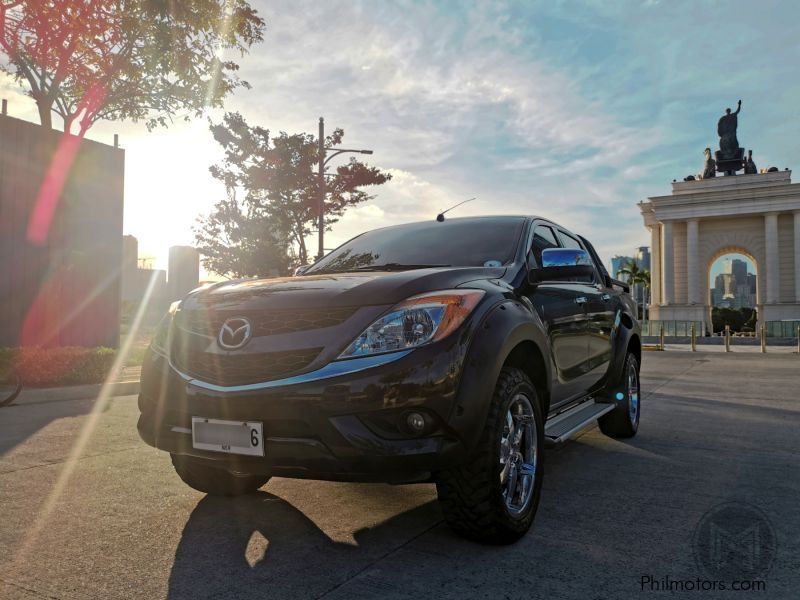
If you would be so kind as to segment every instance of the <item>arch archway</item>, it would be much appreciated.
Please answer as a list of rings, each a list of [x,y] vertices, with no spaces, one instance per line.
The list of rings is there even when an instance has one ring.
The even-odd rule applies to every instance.
[[[724,303],[715,303],[714,296],[715,290],[718,289],[716,277],[726,273],[720,273],[715,277],[714,272],[714,266],[722,259],[729,257],[734,261],[740,256],[746,258],[753,266],[752,273],[745,265],[745,274],[752,274],[756,276],[755,299],[751,306],[749,301],[745,303],[739,295],[741,291],[740,286],[746,285],[747,280],[739,281],[741,274],[733,273],[736,284],[736,289],[723,289],[731,295],[729,308],[755,308],[759,321],[761,313],[760,308],[762,301],[761,283],[763,278],[759,276],[760,270],[759,263],[754,254],[744,247],[736,246],[725,246],[716,250],[707,261],[704,281],[706,282],[705,288],[706,292],[706,326],[713,334],[713,325],[712,312],[714,307]],[[730,282],[724,282],[725,287]]]
[[[759,325],[773,321],[800,320],[800,184],[791,183],[791,171],[719,177],[705,180],[674,181],[671,195],[650,197],[639,205],[645,224],[651,232],[653,297],[651,312],[653,320],[687,320],[708,322],[711,307],[709,274],[712,262],[726,253],[741,253],[751,259],[757,270],[756,303]]]

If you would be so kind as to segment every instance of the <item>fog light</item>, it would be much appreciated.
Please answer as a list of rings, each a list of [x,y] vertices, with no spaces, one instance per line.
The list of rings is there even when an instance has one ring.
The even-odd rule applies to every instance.
[[[415,412],[409,412],[406,417],[406,424],[408,428],[412,433],[417,434],[421,434],[425,430],[426,426],[426,421],[425,417],[421,413]]]

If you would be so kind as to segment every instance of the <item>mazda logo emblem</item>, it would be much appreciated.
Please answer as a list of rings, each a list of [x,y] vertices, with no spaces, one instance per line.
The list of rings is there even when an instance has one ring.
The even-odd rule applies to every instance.
[[[249,340],[251,336],[251,324],[246,318],[240,317],[226,319],[222,326],[218,338],[218,342],[221,347],[230,350],[234,350],[243,347]]]

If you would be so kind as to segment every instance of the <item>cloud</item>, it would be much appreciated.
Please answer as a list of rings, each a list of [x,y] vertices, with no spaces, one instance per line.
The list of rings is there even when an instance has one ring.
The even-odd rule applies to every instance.
[[[241,111],[249,121],[276,131],[316,133],[318,117],[324,116],[327,128],[343,127],[346,145],[374,149],[370,162],[394,174],[391,182],[373,190],[375,201],[350,211],[326,238],[336,244],[370,227],[433,218],[437,212],[472,196],[479,199],[456,209],[454,215],[501,213],[540,214],[592,238],[602,255],[630,254],[635,246],[649,243],[636,203],[652,195],[669,193],[669,181],[701,170],[703,147],[716,145],[715,124],[724,107],[744,97],[740,141],[754,151],[758,166],[790,166],[800,160],[800,121],[793,118],[800,91],[793,74],[800,55],[793,24],[798,9],[785,6],[779,11],[728,8],[693,2],[623,4],[595,1],[576,5],[558,2],[394,2],[253,1],[268,23],[265,41],[240,60],[241,73],[254,87],[230,97],[226,109]],[[171,241],[190,241],[191,222],[222,196],[223,190],[206,172],[218,153],[204,122],[148,134],[137,124],[98,124],[90,134],[107,140],[118,130],[129,153],[126,174],[126,230],[158,244],[149,220],[153,213],[166,220]]]
[[[271,29],[262,45],[243,63],[243,76],[255,86],[252,93],[237,96],[231,105],[268,128],[313,131],[318,115],[325,115],[327,127],[343,126],[347,143],[374,149],[373,163],[395,173],[392,183],[377,189],[374,204],[385,212],[380,220],[359,212],[346,216],[328,237],[332,240],[347,239],[359,228],[433,217],[439,211],[473,195],[483,199],[456,209],[458,215],[512,212],[566,218],[566,226],[590,227],[592,222],[573,211],[590,203],[606,206],[624,202],[636,216],[635,200],[621,192],[622,181],[636,179],[644,170],[628,169],[615,180],[596,181],[595,173],[602,169],[613,175],[623,170],[661,134],[648,123],[643,128],[622,124],[598,102],[585,94],[567,70],[555,68],[543,57],[532,56],[524,35],[507,7],[483,2],[458,11],[420,3],[321,3],[300,1],[259,5]],[[637,236],[645,230],[638,224]]]

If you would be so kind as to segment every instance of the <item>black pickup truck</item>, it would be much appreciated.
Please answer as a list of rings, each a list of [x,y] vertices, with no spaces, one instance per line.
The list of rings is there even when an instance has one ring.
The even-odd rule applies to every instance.
[[[491,216],[415,223],[378,229],[355,237],[295,277],[230,281],[195,290],[173,306],[161,322],[143,363],[138,430],[146,443],[169,452],[178,475],[190,486],[209,494],[234,495],[257,491],[271,476],[398,483],[435,482],[445,518],[458,533],[487,543],[512,543],[531,527],[542,489],[544,446],[562,442],[596,421],[607,436],[628,437],[636,434],[640,415],[639,370],[641,347],[636,308],[625,285],[610,278],[589,241],[545,219],[525,216]]]

